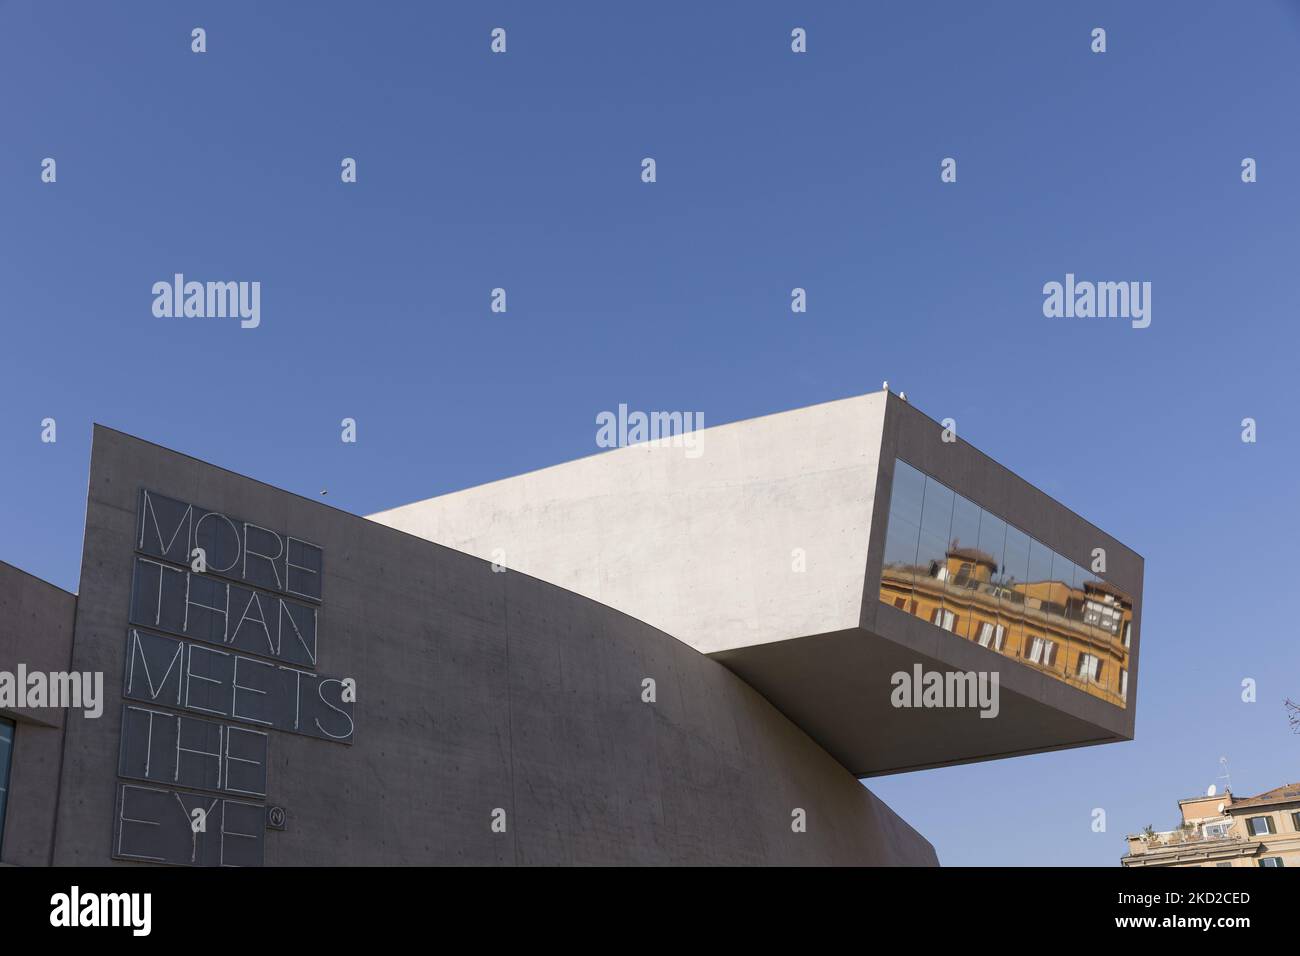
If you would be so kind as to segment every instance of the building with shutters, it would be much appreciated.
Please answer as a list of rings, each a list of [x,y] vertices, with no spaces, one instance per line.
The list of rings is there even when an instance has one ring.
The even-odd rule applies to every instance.
[[[1300,866],[1300,784],[1288,784],[1253,797],[1239,798],[1229,792],[1179,800],[1180,824],[1174,830],[1145,832],[1127,837],[1128,851],[1121,861],[1127,867],[1214,867],[1245,866],[1272,867]]]

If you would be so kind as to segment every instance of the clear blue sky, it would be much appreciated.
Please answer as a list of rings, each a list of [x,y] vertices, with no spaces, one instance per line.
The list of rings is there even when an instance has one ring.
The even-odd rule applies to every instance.
[[[98,421],[307,495],[362,514],[595,452],[595,414],[618,407],[702,411],[706,426],[877,389],[886,378],[934,418],[955,417],[962,436],[1142,553],[1148,563],[1136,742],[888,778],[870,785],[935,844],[944,864],[1117,864],[1124,833],[1175,823],[1175,799],[1204,791],[1226,754],[1239,794],[1300,780],[1300,740],[1287,727],[1282,698],[1300,696],[1300,641],[1296,638],[1298,245],[1300,225],[1300,13],[1294,3],[409,3],[0,3],[0,557],[70,589],[77,588],[91,421]],[[262,325],[153,317],[151,286],[178,271],[197,279],[261,281]],[[1041,286],[1070,272],[1087,279],[1152,281],[1152,323],[1043,317]],[[809,53],[790,53],[791,27],[808,28]],[[508,29],[508,54],[487,52],[494,26]],[[358,159],[359,183],[339,182],[341,157]],[[489,291],[507,288],[509,313],[489,313]],[[806,316],[788,309],[793,286],[809,290]],[[342,417],[359,421],[358,444],[339,442]],[[939,161],[957,158],[958,183],[939,183]],[[1108,53],[1089,52],[1092,27],[1108,29]],[[207,28],[208,53],[190,53],[192,27]],[[1259,703],[1240,702],[1242,677],[1258,680]],[[42,418],[58,420],[58,443],[39,442]],[[1258,444],[1239,440],[1244,416],[1258,419]],[[658,160],[658,183],[640,182],[642,157]],[[1260,181],[1242,184],[1240,161],[1255,157]],[[1090,831],[1092,807],[1108,811],[1108,833]],[[44,157],[57,159],[57,184],[39,182]]]

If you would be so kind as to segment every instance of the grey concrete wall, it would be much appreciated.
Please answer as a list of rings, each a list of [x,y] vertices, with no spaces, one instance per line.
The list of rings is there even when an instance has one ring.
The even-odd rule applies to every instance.
[[[65,713],[53,708],[32,709],[0,709],[0,715],[17,722],[3,834],[0,838],[0,863],[19,865],[47,865],[50,861]],[[0,670],[15,674],[21,662],[29,671],[52,672],[68,671],[71,654],[76,596],[0,561]]]
[[[279,732],[271,739],[268,801],[288,809],[288,829],[267,834],[267,864],[501,864],[610,863],[934,864],[931,846],[751,688],[715,661],[647,624],[519,572],[494,573],[488,563],[98,426],[95,434],[72,666],[104,672],[109,705],[100,720],[69,717],[55,853],[55,863],[109,863],[121,715],[120,703],[139,488],[143,487],[300,536],[324,547],[323,605],[320,614],[319,671],[358,682],[355,738],[351,746]],[[494,834],[489,825],[494,808],[506,810],[508,831]],[[642,703],[642,679],[656,680],[657,702]],[[792,832],[793,809],[807,811],[807,833]]]
[[[834,631],[858,624],[886,395],[880,392],[703,429],[695,436],[697,447],[631,446],[371,515],[373,520],[489,560],[499,548],[509,566],[594,599],[653,624],[705,653]],[[803,553],[802,569],[796,570],[796,548]]]

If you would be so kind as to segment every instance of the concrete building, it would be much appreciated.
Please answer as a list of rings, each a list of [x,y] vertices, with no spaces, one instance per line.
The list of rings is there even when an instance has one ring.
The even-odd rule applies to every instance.
[[[868,776],[1133,738],[1143,562],[1140,556],[955,436],[894,394],[881,392],[703,430],[687,440],[640,444],[375,514],[371,519],[554,583],[658,627],[725,665],[752,685],[856,775]],[[891,699],[891,677],[920,663],[925,672],[999,672],[1002,708],[994,721],[962,708],[900,708]]]
[[[1221,795],[1213,793],[1179,801],[1181,824],[1171,831],[1155,831],[1149,827],[1143,833],[1127,836],[1128,852],[1120,861],[1126,867],[1212,867],[1247,866],[1272,867],[1300,866],[1300,784],[1293,783],[1247,798],[1236,798],[1230,790]]]
[[[1131,739],[1136,701],[1142,558],[892,396],[880,393],[632,446],[363,519],[106,428],[94,429],[80,587],[74,596],[0,563],[0,862],[8,864],[818,864],[935,865],[933,847],[858,781],[875,774]],[[53,700],[59,676],[101,675],[100,699]],[[47,675],[48,698],[12,696],[34,675]]]

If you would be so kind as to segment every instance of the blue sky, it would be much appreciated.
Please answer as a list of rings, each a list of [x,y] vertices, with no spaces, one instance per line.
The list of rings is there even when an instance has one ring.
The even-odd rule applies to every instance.
[[[0,2],[0,557],[72,590],[77,587],[91,423],[95,420],[307,495],[362,514],[595,452],[595,414],[619,407],[702,411],[706,426],[874,390],[886,378],[933,418],[954,417],[963,436],[1147,558],[1136,742],[886,778],[870,786],[934,843],[944,864],[1117,864],[1124,833],[1174,824],[1177,799],[1204,791],[1227,755],[1238,794],[1300,780],[1300,741],[1287,727],[1282,698],[1300,696],[1300,644],[1293,629],[1297,527],[1296,365],[1300,11],[1294,3],[793,3],[103,4]],[[150,286],[179,272],[196,279],[261,281],[261,327],[242,331],[234,320],[154,318]],[[1152,323],[1043,317],[1041,286],[1065,277],[1152,282]],[[508,29],[508,53],[487,52],[494,26]],[[808,54],[789,52],[793,26],[808,29]],[[792,287],[808,289],[808,314],[790,313]],[[357,158],[358,183],[340,183],[341,157]],[[939,183],[939,161],[957,158],[958,182]],[[507,288],[508,313],[489,312],[489,291]],[[358,443],[339,442],[341,418],[358,420]],[[207,29],[208,53],[190,52],[192,27]],[[1241,183],[1242,157],[1257,159],[1259,182]],[[1242,678],[1258,680],[1258,703],[1240,702]],[[39,441],[43,418],[58,420],[58,443]],[[1258,443],[1239,440],[1245,416],[1258,420]],[[40,182],[42,158],[56,158],[58,182]],[[644,156],[656,158],[658,182],[640,182]],[[1107,29],[1107,53],[1089,51],[1095,26]],[[1108,832],[1091,832],[1092,808],[1107,810]]]

